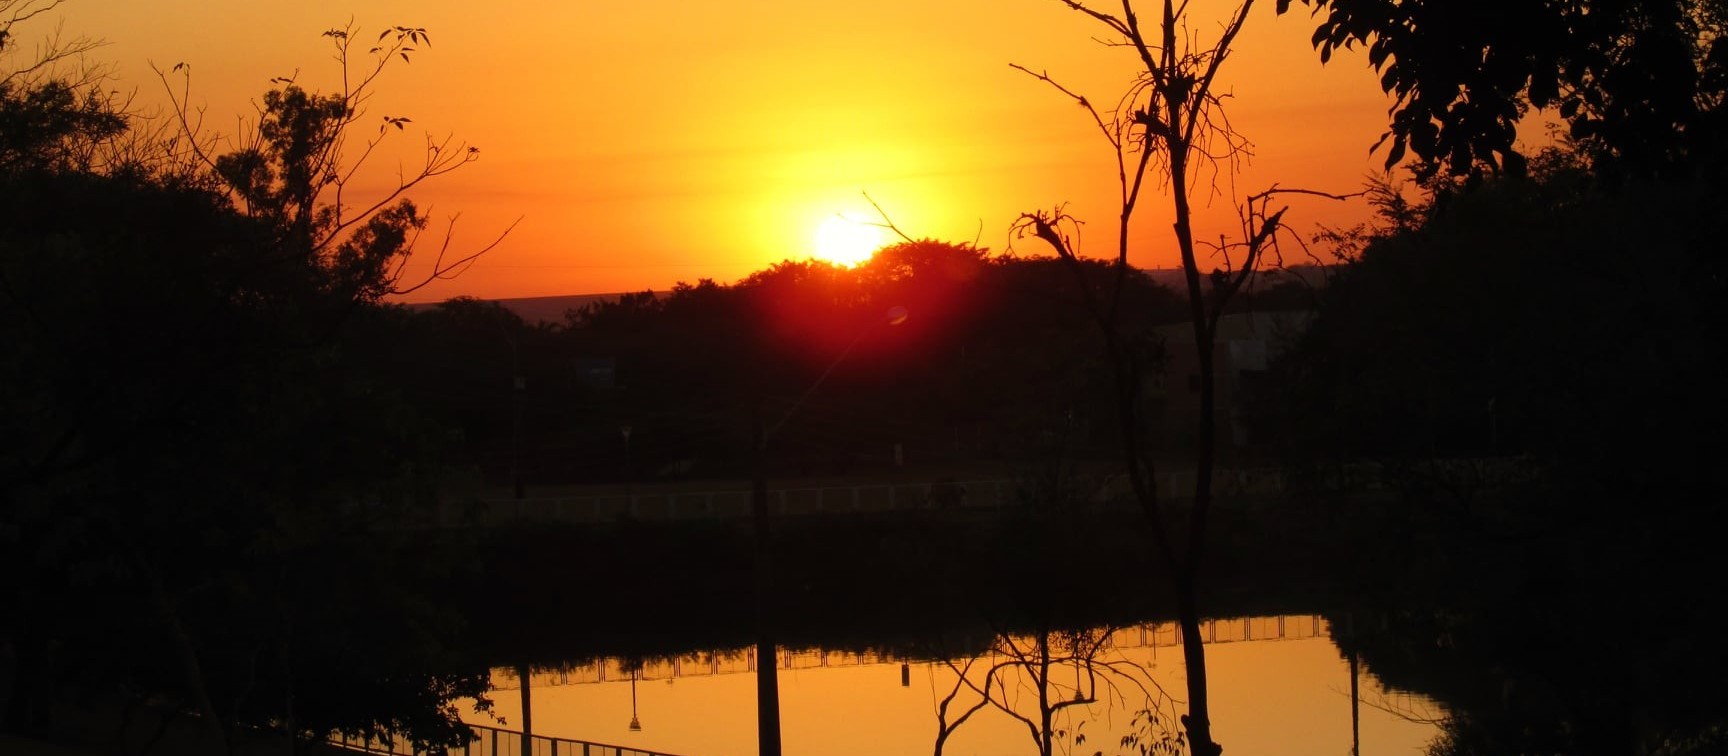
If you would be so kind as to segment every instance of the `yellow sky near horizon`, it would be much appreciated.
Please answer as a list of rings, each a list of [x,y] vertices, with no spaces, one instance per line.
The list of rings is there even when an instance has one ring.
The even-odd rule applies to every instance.
[[[339,75],[320,32],[352,22],[367,39],[391,24],[424,27],[433,44],[385,73],[366,117],[407,116],[414,122],[374,164],[380,182],[421,148],[420,133],[451,134],[481,148],[482,160],[414,191],[440,222],[460,212],[453,251],[479,247],[520,216],[523,220],[502,244],[456,280],[438,282],[410,297],[418,302],[455,296],[512,297],[654,289],[706,277],[729,283],[779,260],[809,258],[822,223],[836,214],[873,220],[866,191],[912,236],[978,242],[1000,253],[1016,214],[1064,202],[1085,221],[1083,250],[1099,256],[1113,251],[1117,191],[1111,153],[1083,112],[1048,86],[1008,67],[1011,62],[1042,70],[1098,102],[1111,102],[1134,71],[1132,59],[1093,40],[1103,29],[1054,0],[887,0],[823,3],[758,0],[644,3],[534,2],[460,3],[447,0],[328,2],[181,0],[70,0],[57,11],[65,31],[107,41],[94,57],[114,66],[117,88],[136,88],[140,108],[162,107],[162,86],[149,66],[190,65],[192,97],[213,130],[230,133],[274,77],[295,74],[310,88],[331,90]],[[1235,230],[1233,197],[1278,184],[1341,192],[1355,191],[1381,162],[1367,150],[1384,129],[1387,103],[1361,56],[1346,55],[1323,67],[1306,41],[1313,25],[1302,11],[1280,18],[1262,1],[1222,75],[1235,126],[1254,143],[1254,158],[1233,181],[1221,177],[1218,194],[1197,196],[1199,239]],[[1144,202],[1131,261],[1150,268],[1176,265],[1167,198],[1156,191]],[[1290,218],[1297,230],[1356,222],[1369,214],[1364,204],[1296,199]],[[1195,31],[1209,37],[1233,2],[1195,0]],[[1043,255],[1035,242],[1021,241],[1015,251]],[[52,30],[52,22],[23,30],[23,36]]]

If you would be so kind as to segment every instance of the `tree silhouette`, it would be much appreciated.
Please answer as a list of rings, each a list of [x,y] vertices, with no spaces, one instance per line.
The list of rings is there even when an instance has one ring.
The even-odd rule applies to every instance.
[[[1117,282],[1110,291],[1087,294],[1087,306],[1105,340],[1105,352],[1115,377],[1115,397],[1124,457],[1133,494],[1152,526],[1154,548],[1168,566],[1183,633],[1189,711],[1183,720],[1193,752],[1213,756],[1223,751],[1211,733],[1204,647],[1199,637],[1199,584],[1205,553],[1216,449],[1216,327],[1232,297],[1253,278],[1268,256],[1275,256],[1287,206],[1279,204],[1290,193],[1342,198],[1319,192],[1274,188],[1245,198],[1239,207],[1240,237],[1214,249],[1224,266],[1202,271],[1192,222],[1191,193],[1202,166],[1233,165],[1249,146],[1230,126],[1217,87],[1218,75],[1254,3],[1241,2],[1227,17],[1216,40],[1205,44],[1188,26],[1188,4],[1164,0],[1151,30],[1144,29],[1131,1],[1124,0],[1120,14],[1107,13],[1075,0],[1060,0],[1065,6],[1098,22],[1113,35],[1109,42],[1135,52],[1140,68],[1108,118],[1086,97],[1071,91],[1046,74],[1013,64],[1082,106],[1115,154],[1119,190],[1118,243],[1112,263]],[[1177,512],[1160,497],[1143,427],[1141,392],[1149,371],[1155,369],[1157,347],[1123,326],[1120,295],[1129,270],[1132,220],[1149,175],[1167,182],[1174,213],[1173,231],[1184,275],[1188,322],[1194,333],[1200,398],[1195,495],[1186,512]],[[1082,257],[1071,232],[1076,222],[1063,208],[1022,214],[1015,225],[1015,235],[1043,240],[1079,275]]]
[[[973,715],[993,708],[1022,725],[1039,756],[1085,750],[1089,740],[1098,745],[1114,737],[1118,746],[1142,754],[1179,755],[1184,737],[1170,726],[1173,701],[1144,669],[1109,646],[1114,627],[1066,630],[1044,626],[1025,633],[997,632],[984,651],[959,659],[944,659],[942,663],[954,677],[953,685],[936,703],[938,726],[932,754],[942,756],[949,740]],[[1126,733],[1112,733],[1105,722],[1086,732],[1090,710],[1101,703],[1134,711]]]
[[[175,144],[179,158],[202,167],[243,213],[271,225],[286,253],[306,255],[326,272],[325,283],[357,301],[376,301],[387,294],[408,294],[434,281],[455,276],[503,240],[515,224],[472,252],[450,256],[456,218],[450,218],[430,269],[423,277],[405,279],[406,266],[429,219],[406,194],[423,182],[448,174],[479,159],[479,148],[453,139],[426,136],[422,165],[401,175],[395,186],[376,196],[356,197],[348,187],[383,141],[412,122],[408,117],[386,115],[356,154],[346,152],[378,79],[395,59],[408,62],[417,47],[431,44],[425,29],[398,26],[384,30],[365,54],[356,55],[355,27],[326,30],[342,75],[342,89],[327,95],[309,91],[290,78],[273,79],[279,87],[266,92],[251,131],[225,139],[203,132],[201,114],[190,107],[191,68],[182,63],[157,73],[174,105],[179,131]],[[355,60],[370,55],[369,64]],[[170,76],[179,76],[178,90]]]
[[[86,38],[62,39],[55,35],[40,45],[32,57],[22,57],[14,28],[60,5],[60,0],[0,0],[0,171],[11,171],[86,168],[97,160],[97,148],[125,132],[129,122],[115,98],[96,85],[104,78],[102,69],[89,67],[66,71],[64,66],[78,62],[98,44]]]
[[[365,334],[339,327],[391,288],[418,221],[413,206],[399,202],[347,217],[317,198],[328,144],[340,141],[348,109],[283,89],[268,111],[248,184],[234,184],[236,161],[186,162],[185,141],[129,142],[131,117],[77,78],[32,78],[10,68],[0,95],[0,130],[7,157],[0,169],[0,333],[10,347],[0,359],[0,420],[9,431],[0,442],[0,600],[8,605],[0,640],[24,662],[6,684],[6,729],[45,730],[61,690],[111,698],[162,723],[191,711],[218,751],[232,751],[256,728],[276,728],[292,742],[338,732],[405,736],[423,745],[461,743],[467,734],[450,702],[485,692],[487,679],[456,653],[454,619],[438,584],[454,562],[441,538],[412,537],[405,528],[428,517],[435,432],[357,354],[377,347]]]

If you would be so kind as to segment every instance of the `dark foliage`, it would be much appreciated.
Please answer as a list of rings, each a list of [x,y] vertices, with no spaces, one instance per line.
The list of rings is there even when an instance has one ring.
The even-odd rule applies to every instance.
[[[1526,161],[1514,148],[1517,124],[1530,108],[1553,108],[1602,167],[1635,176],[1691,175],[1721,169],[1724,144],[1724,99],[1728,94],[1728,7],[1719,0],[1513,0],[1489,3],[1462,3],[1443,0],[1302,0],[1320,20],[1312,39],[1324,62],[1336,51],[1362,45],[1386,92],[1394,96],[1386,165],[1395,165],[1412,152],[1429,173],[1474,174],[1484,167],[1522,174]],[[1287,12],[1291,1],[1279,0],[1278,11]]]
[[[1724,273],[1711,230],[1695,220],[1723,212],[1720,189],[1689,182],[1603,183],[1571,163],[1541,160],[1529,179],[1498,179],[1430,208],[1419,224],[1382,231],[1324,292],[1314,323],[1297,348],[1274,366],[1258,411],[1263,430],[1279,436],[1293,470],[1328,474],[1336,465],[1372,462],[1401,496],[1385,526],[1387,541],[1423,554],[1437,572],[1473,569],[1476,549],[1523,554],[1503,575],[1546,575],[1554,584],[1529,590],[1533,606],[1553,606],[1556,587],[1615,599],[1596,609],[1636,625],[1702,621],[1670,606],[1693,603],[1718,583],[1715,540],[1723,522],[1716,431],[1728,417],[1716,381],[1723,368]],[[1690,641],[1690,628],[1640,650]]]
[[[1710,692],[1725,660],[1711,644],[1709,597],[1722,589],[1717,557],[1722,486],[1713,461],[1722,446],[1708,438],[1723,420],[1723,402],[1711,386],[1722,368],[1722,270],[1709,231],[1690,220],[1721,212],[1719,191],[1690,183],[1638,183],[1634,189],[1608,188],[1572,164],[1543,159],[1529,180],[1499,179],[1425,210],[1417,223],[1393,223],[1325,290],[1314,325],[1296,351],[1275,367],[1262,418],[1285,434],[1286,458],[1308,469],[1364,460],[1378,461],[1400,496],[1352,517],[1353,527],[1376,535],[1358,549],[1363,566],[1386,581],[1382,616],[1355,617],[1360,636],[1344,635],[1340,647],[1361,650],[1378,679],[1440,699],[1449,715],[1434,753],[1646,753],[1666,743],[1673,753],[1708,753],[1710,733],[1720,731],[1721,698]],[[1621,652],[1614,665],[1590,664],[1605,642]],[[1694,752],[1677,745],[1697,736],[1707,744]]]
[[[404,735],[423,743],[459,743],[466,737],[452,701],[485,693],[487,676],[454,650],[460,624],[441,594],[461,546],[409,535],[434,499],[434,432],[362,358],[381,348],[378,331],[346,326],[371,319],[371,303],[418,220],[410,209],[377,213],[320,254],[294,224],[237,206],[215,175],[85,159],[126,128],[127,117],[75,84],[13,81],[0,94],[0,333],[0,427],[0,567],[0,640],[19,665],[0,681],[6,729],[46,730],[56,709],[73,700],[100,709],[146,705],[166,714],[195,711],[222,748],[233,748],[251,729],[270,727],[301,739],[338,731]],[[294,174],[285,152],[265,161],[263,170]]]
[[[1292,448],[1351,458],[1528,454],[1585,488],[1610,480],[1618,490],[1640,487],[1646,471],[1657,466],[1690,479],[1709,467],[1710,448],[1691,441],[1722,418],[1722,400],[1708,386],[1723,365],[1720,333],[1723,274],[1711,230],[1692,221],[1721,211],[1721,194],[1696,184],[1642,183],[1634,190],[1608,190],[1574,167],[1543,167],[1533,180],[1505,179],[1453,198],[1417,227],[1391,230],[1373,240],[1356,263],[1343,267],[1322,297],[1318,317],[1298,350],[1281,365],[1264,410],[1285,416],[1283,427]]]

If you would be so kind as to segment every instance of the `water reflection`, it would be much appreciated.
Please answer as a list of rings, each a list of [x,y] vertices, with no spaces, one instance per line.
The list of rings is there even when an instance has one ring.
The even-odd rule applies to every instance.
[[[958,659],[945,657],[941,661],[955,680],[936,705],[937,731],[933,753],[942,756],[949,741],[976,713],[995,710],[1024,725],[1034,751],[1042,756],[1085,746],[1089,738],[1095,743],[1116,743],[1137,753],[1175,754],[1180,752],[1183,740],[1172,700],[1148,669],[1111,644],[1113,629],[1053,630],[1046,628],[1027,636],[999,633],[985,652]],[[1114,712],[1131,713],[1125,729],[1111,727]]]
[[[1140,743],[1159,742],[1175,729],[1173,701],[1161,691],[1181,692],[1185,682],[1174,624],[1159,623],[1054,636],[1041,652],[1036,635],[989,638],[950,658],[907,658],[884,652],[782,651],[779,659],[783,736],[788,752],[832,754],[939,753],[950,756],[1040,753],[1039,742],[1049,742],[1054,752],[1141,753],[1120,739],[1138,734]],[[756,750],[753,653],[743,650],[645,661],[633,687],[630,662],[609,660],[533,672],[533,720],[537,734],[619,744],[688,756],[751,754]],[[1229,752],[1335,756],[1351,752],[1350,667],[1330,638],[1330,625],[1321,617],[1305,615],[1212,621],[1203,627],[1216,688],[1214,720]],[[1435,737],[1434,710],[1420,697],[1388,693],[1366,675],[1362,680],[1361,738],[1364,753],[1415,753]],[[520,722],[519,695],[496,694],[498,712],[512,728]],[[495,690],[515,690],[521,683],[511,669],[493,670]],[[636,733],[628,729],[633,707],[654,725]],[[985,675],[997,668],[990,690],[995,701],[979,706]],[[977,708],[959,727],[960,713]],[[1042,705],[1035,681],[1044,680]],[[1073,747],[1084,734],[1084,750]]]

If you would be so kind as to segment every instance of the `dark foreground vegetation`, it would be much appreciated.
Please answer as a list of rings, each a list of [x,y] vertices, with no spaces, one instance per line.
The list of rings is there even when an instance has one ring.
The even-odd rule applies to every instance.
[[[358,122],[353,92],[322,96],[287,82],[267,96],[256,142],[216,143],[127,114],[90,81],[17,65],[0,70],[0,639],[0,721],[6,731],[48,736],[67,707],[115,713],[113,733],[88,736],[131,754],[148,748],[152,721],[194,717],[220,753],[267,729],[297,744],[333,733],[401,733],[426,746],[464,741],[454,701],[484,696],[490,665],[557,664],[603,654],[648,656],[749,645],[753,594],[750,532],[732,523],[490,531],[423,528],[433,504],[473,481],[519,491],[543,484],[745,474],[752,425],[785,423],[769,465],[774,476],[1002,461],[1023,475],[1026,500],[996,515],[932,512],[782,523],[775,539],[774,617],[785,644],[965,651],[981,633],[1167,618],[1139,522],[1078,492],[1115,442],[1107,373],[1080,302],[1084,287],[1113,285],[1103,266],[1060,275],[1056,263],[933,241],[897,243],[857,270],[790,261],[731,285],[705,281],[573,312],[564,324],[528,324],[493,304],[461,299],[421,312],[386,304],[426,217],[402,194],[356,216],[332,200],[340,140]],[[1326,611],[1349,632],[1338,641],[1389,684],[1434,696],[1448,711],[1439,753],[1716,753],[1727,721],[1711,602],[1721,591],[1724,269],[1715,219],[1728,216],[1723,186],[1724,10],[1719,1],[1522,4],[1527,24],[1465,23],[1433,3],[1322,3],[1321,48],[1369,44],[1401,106],[1392,144],[1420,159],[1417,189],[1378,188],[1379,222],[1326,235],[1343,256],[1322,287],[1268,285],[1236,307],[1309,311],[1312,324],[1242,394],[1243,461],[1280,464],[1290,485],[1281,499],[1219,502],[1202,587],[1211,614]],[[1138,361],[1167,364],[1158,326],[1183,317],[1170,293],[1136,272],[1119,314]],[[1519,155],[1501,121],[1528,106],[1557,105],[1571,132],[1554,150]],[[1520,56],[1458,60],[1422,40],[1470,33]],[[424,31],[399,27],[386,44],[414,43]],[[0,54],[16,39],[0,25]]]

